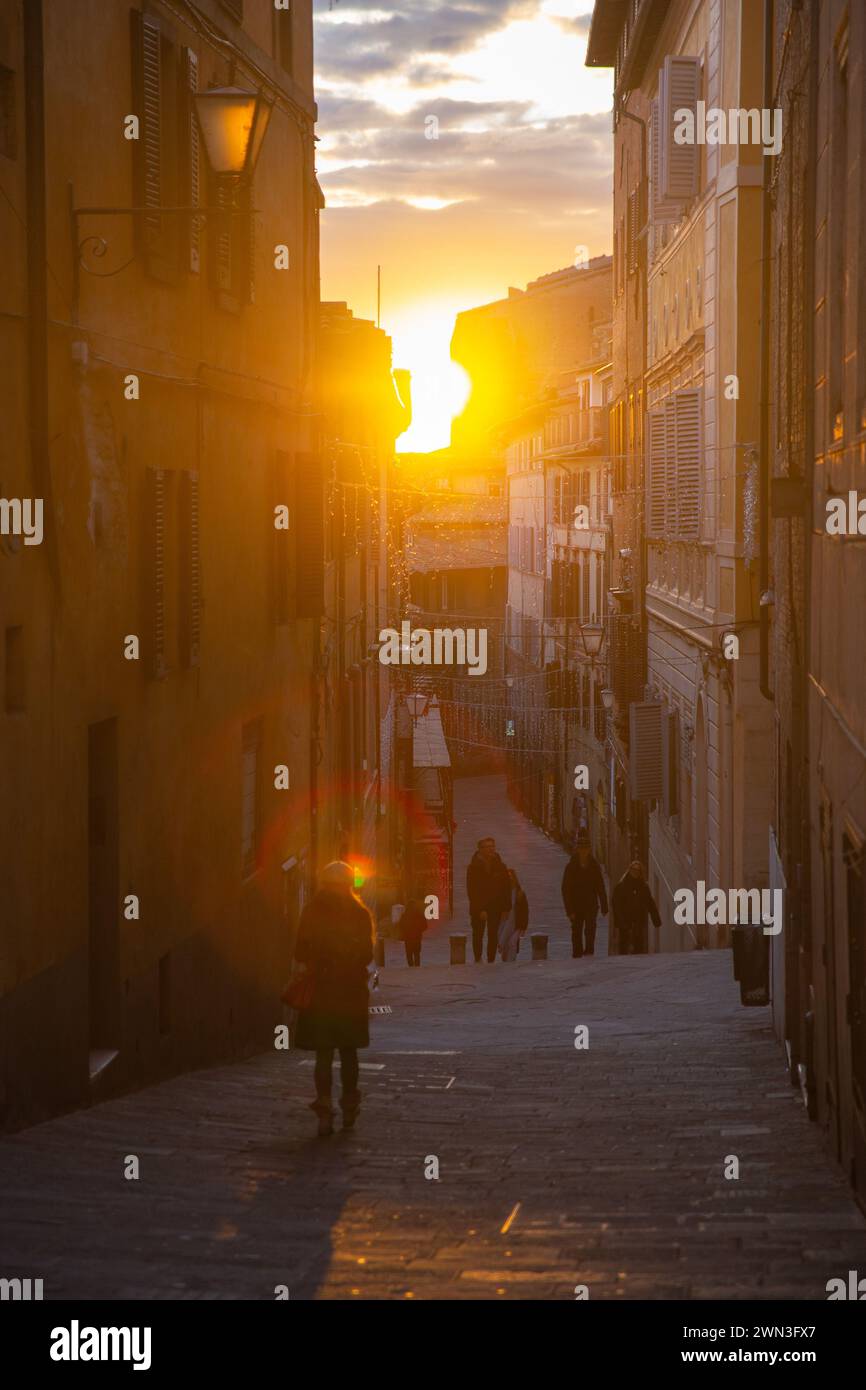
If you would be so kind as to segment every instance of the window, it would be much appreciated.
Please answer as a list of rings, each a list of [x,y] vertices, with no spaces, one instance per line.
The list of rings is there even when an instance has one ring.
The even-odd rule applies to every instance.
[[[664,197],[662,189],[662,136],[660,127],[661,117],[659,100],[652,102],[650,122],[651,176],[651,216],[653,224],[660,225],[676,222],[680,219],[682,212],[682,204],[677,200]]]
[[[688,388],[676,392],[648,414],[647,481],[647,535],[652,538],[696,539],[700,535],[702,472],[701,388]]]
[[[694,139],[689,143],[677,143],[674,137],[677,113],[686,110],[691,111],[693,133],[701,84],[701,66],[699,58],[683,55],[668,55],[659,76],[660,189],[662,198],[683,204],[696,196],[699,190],[700,158],[700,147]]]
[[[275,21],[277,32],[277,40],[276,47],[278,60],[281,66],[290,76],[293,72],[293,43],[292,12],[291,7],[287,9],[275,9]]]
[[[656,800],[662,795],[662,723],[663,705],[658,701],[632,703],[629,708],[630,736],[630,791],[632,800]]]
[[[146,528],[147,532],[145,589],[147,605],[145,621],[147,668],[152,678],[160,679],[176,666],[189,667],[198,665],[200,652],[201,595],[200,540],[198,473],[181,470],[166,470],[149,468],[146,477]]]
[[[253,302],[255,297],[255,224],[253,180],[249,179],[241,186],[231,186],[211,177],[210,182],[210,205],[220,209],[220,214],[209,219],[209,245],[212,283],[215,289],[223,294],[222,307],[237,309],[244,302]]]
[[[261,781],[260,756],[261,748],[261,721],[257,720],[244,726],[242,733],[242,811],[241,840],[243,877],[250,877],[258,868],[261,817],[260,811]]]
[[[198,89],[198,55],[190,48],[178,46],[160,18],[134,9],[131,13],[132,75],[132,109],[139,119],[139,140],[130,142],[133,165],[134,204],[155,211],[137,217],[134,229],[138,250],[150,275],[172,282],[181,268],[199,271],[201,226],[198,218],[159,215],[160,207],[201,206],[202,202],[200,144],[193,96]]]

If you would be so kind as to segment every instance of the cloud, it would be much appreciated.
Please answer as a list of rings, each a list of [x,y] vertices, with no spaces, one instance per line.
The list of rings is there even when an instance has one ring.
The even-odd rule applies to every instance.
[[[583,37],[588,35],[592,18],[591,13],[587,13],[572,17],[555,16],[555,21],[560,27],[567,32],[577,34]]]
[[[351,0],[337,23],[319,22],[316,31],[316,63],[320,76],[328,81],[351,80],[408,72],[421,60],[438,55],[452,58],[473,48],[479,40],[505,26],[516,18],[531,17],[537,12],[538,0],[464,0],[456,4],[445,0],[396,0],[386,13],[380,0]]]
[[[418,106],[400,118],[373,111],[363,102],[353,117],[350,103],[339,104],[339,126],[322,125],[331,132],[326,145],[327,171],[321,177],[326,196],[339,203],[346,194],[353,201],[437,199],[445,202],[487,200],[502,209],[552,211],[571,207],[577,202],[604,207],[610,196],[610,116],[581,114],[543,122],[526,123],[526,103],[470,103],[442,99]],[[425,120],[433,114],[439,120],[439,139],[425,137]]]
[[[316,23],[319,176],[327,202],[321,225],[324,297],[349,300],[358,315],[375,316],[376,265],[383,273],[383,325],[404,325],[427,305],[447,313],[495,298],[545,272],[573,264],[577,245],[588,245],[591,256],[611,250],[612,137],[609,108],[572,109],[592,97],[580,72],[581,46],[589,15],[563,20],[561,29],[538,0],[339,0],[341,22]],[[514,20],[538,20],[539,43],[526,45],[526,30],[502,34]],[[438,119],[438,139],[426,138],[431,115]]]

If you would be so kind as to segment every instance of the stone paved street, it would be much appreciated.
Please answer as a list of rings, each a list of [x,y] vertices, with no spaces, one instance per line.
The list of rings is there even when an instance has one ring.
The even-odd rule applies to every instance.
[[[526,880],[535,925],[543,921],[555,932],[550,961],[448,966],[446,923],[436,929],[421,970],[409,971],[397,957],[384,970],[380,1001],[393,1011],[372,1019],[374,1046],[364,1056],[365,1106],[356,1132],[319,1141],[307,1108],[313,1072],[305,1055],[278,1053],[190,1075],[26,1131],[0,1142],[3,1273],[44,1278],[46,1298],[273,1298],[275,1285],[287,1284],[292,1298],[572,1299],[579,1283],[597,1298],[825,1298],[826,1280],[866,1266],[866,1224],[789,1084],[765,1009],[742,1009],[726,952],[572,961],[557,893],[564,854],[511,811],[498,778],[459,784],[460,882],[467,843],[474,844],[491,814],[504,856]],[[122,1162],[129,1153],[141,1158],[140,1181],[125,1181]],[[577,1025],[589,1026],[588,1050],[573,1046]],[[739,1157],[739,1180],[723,1177],[728,1155]],[[439,1160],[439,1181],[424,1178],[431,1155]]]

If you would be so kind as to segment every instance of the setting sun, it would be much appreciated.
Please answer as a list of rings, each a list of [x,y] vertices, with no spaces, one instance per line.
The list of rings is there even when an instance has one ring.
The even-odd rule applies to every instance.
[[[397,441],[400,450],[422,452],[434,450],[449,444],[451,419],[462,410],[468,397],[471,382],[464,370],[450,358],[450,343],[457,306],[452,309],[438,304],[411,303],[400,307],[391,318],[386,317],[382,323],[392,336],[395,366],[408,368],[412,374],[413,417],[411,428]]]

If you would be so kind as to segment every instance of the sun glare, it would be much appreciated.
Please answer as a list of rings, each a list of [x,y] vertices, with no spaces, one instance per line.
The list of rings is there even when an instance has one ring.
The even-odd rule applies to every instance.
[[[428,452],[449,444],[451,421],[463,408],[469,393],[470,381],[463,369],[450,359],[450,345],[456,308],[452,310],[439,304],[407,304],[401,306],[384,326],[392,336],[394,366],[408,369],[412,375],[413,422],[410,428],[398,441],[397,447],[402,451]]]

